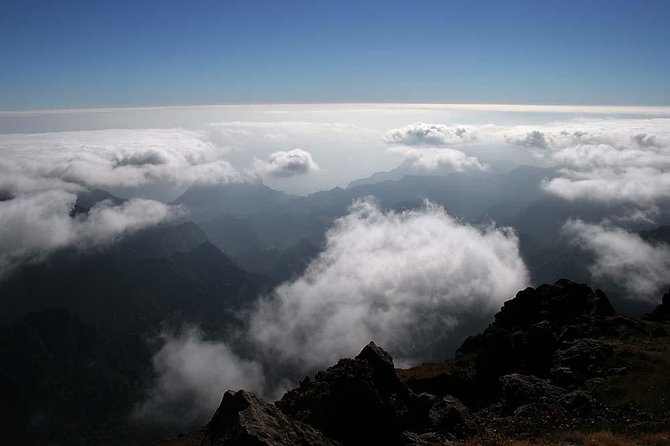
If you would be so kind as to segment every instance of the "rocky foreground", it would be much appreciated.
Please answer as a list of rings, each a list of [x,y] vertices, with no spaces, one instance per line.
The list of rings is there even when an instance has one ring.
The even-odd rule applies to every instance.
[[[670,294],[666,294],[661,305],[644,320],[618,316],[604,293],[584,285],[560,279],[556,284],[525,289],[505,304],[491,325],[483,333],[466,339],[452,360],[396,371],[390,355],[371,341],[355,359],[342,359],[335,365],[304,380],[273,405],[246,391],[228,391],[209,424],[202,431],[160,443],[166,445],[248,446],[275,445],[289,446],[306,445],[443,445],[554,444],[669,445],[670,422]]]

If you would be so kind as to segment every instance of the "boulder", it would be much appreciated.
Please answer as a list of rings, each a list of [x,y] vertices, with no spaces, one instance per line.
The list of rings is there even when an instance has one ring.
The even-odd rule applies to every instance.
[[[504,326],[524,328],[542,321],[547,321],[563,323],[570,323],[576,317],[601,318],[614,316],[616,313],[609,300],[602,291],[598,290],[593,291],[589,286],[572,282],[566,279],[560,279],[553,285],[541,285],[537,289],[529,288],[519,292],[515,298],[505,303],[500,311],[495,317],[496,321]]]
[[[609,358],[613,355],[613,351],[612,347],[597,340],[585,338],[563,345],[554,353],[552,362],[553,366],[551,373],[557,383],[565,385],[574,385],[583,383],[586,379],[597,376],[603,373],[602,366],[605,360]]]
[[[647,319],[654,321],[661,322],[670,322],[670,290],[663,295],[661,304],[657,306],[651,314],[647,316]]]
[[[428,419],[432,430],[443,433],[451,434],[458,438],[464,438],[474,433],[477,429],[477,424],[473,415],[467,407],[459,400],[450,395],[446,395],[439,401],[434,404],[428,413]]]
[[[401,439],[402,446],[450,446],[453,444],[444,436],[438,433],[430,432],[419,434],[412,432],[403,432]]]
[[[221,403],[214,416],[207,426],[202,444],[204,446],[336,446],[338,443],[326,437],[317,430],[298,421],[292,420],[287,417],[275,406],[264,401],[250,392],[241,390],[225,392]]]
[[[501,388],[501,396],[506,410],[511,412],[524,405],[541,402],[556,401],[561,395],[565,393],[565,389],[552,385],[547,381],[531,375],[523,375],[515,373],[504,376],[500,378]]]
[[[319,372],[313,379],[303,381],[299,387],[286,393],[276,404],[288,416],[308,424],[346,445],[361,444],[401,444],[402,433],[412,427],[413,423],[409,408],[414,406],[415,396],[398,378],[395,372],[391,356],[372,342],[354,359],[342,359],[334,366],[323,372]]]

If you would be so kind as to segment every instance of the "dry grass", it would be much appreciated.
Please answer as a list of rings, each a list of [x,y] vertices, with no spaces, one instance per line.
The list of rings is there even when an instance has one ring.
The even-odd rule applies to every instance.
[[[449,361],[438,363],[427,363],[405,369],[396,369],[396,373],[401,381],[406,382],[410,380],[430,379],[449,372],[453,367],[452,363]]]
[[[665,432],[649,434],[644,434],[633,437],[615,434],[607,431],[602,432],[588,433],[564,433],[550,439],[536,439],[531,441],[525,440],[516,440],[510,439],[506,440],[484,441],[477,439],[471,439],[458,444],[461,446],[670,446],[670,432]]]

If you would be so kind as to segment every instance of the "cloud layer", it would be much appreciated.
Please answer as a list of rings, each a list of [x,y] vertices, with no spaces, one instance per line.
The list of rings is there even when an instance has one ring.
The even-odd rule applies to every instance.
[[[223,158],[227,151],[208,141],[203,132],[180,129],[113,129],[107,130],[29,134],[0,134],[0,195],[7,200],[0,202],[0,275],[25,262],[39,261],[54,250],[67,247],[84,249],[110,242],[130,232],[158,223],[177,211],[164,204],[154,200],[132,199],[118,206],[101,202],[84,214],[71,215],[76,199],[76,194],[99,188],[107,190],[126,190],[141,196],[142,188],[181,188],[194,184],[212,184],[231,181],[242,181],[244,176]]]
[[[630,299],[642,299],[656,304],[661,290],[670,282],[668,274],[670,270],[670,246],[663,244],[652,244],[645,241],[637,234],[629,232],[621,228],[599,224],[589,224],[579,220],[570,220],[564,226],[564,232],[573,238],[574,242],[594,254],[594,262],[589,269],[595,278],[604,278],[613,280],[628,291]]]
[[[412,168],[418,171],[450,171],[461,172],[469,170],[487,170],[489,166],[479,161],[476,157],[468,156],[463,152],[455,149],[445,148],[424,148],[420,149],[408,147],[394,147],[389,149],[389,153],[399,154],[409,161]]]
[[[427,347],[437,345],[458,324],[461,317],[469,312],[494,313],[503,301],[525,286],[528,280],[526,268],[519,254],[517,238],[511,230],[491,228],[481,229],[459,223],[439,207],[429,204],[424,209],[399,213],[382,211],[373,200],[354,202],[349,215],[339,219],[328,233],[326,248],[299,279],[279,286],[271,296],[261,301],[251,318],[249,334],[266,355],[278,361],[310,368],[327,365],[340,357],[353,354],[371,339],[389,349],[400,362],[427,358]]]
[[[235,342],[243,342],[243,350],[254,356],[254,363],[235,355],[226,343],[205,341],[198,332],[188,331],[179,336],[168,336],[153,362],[158,378],[140,412],[164,414],[167,420],[184,399],[194,402],[186,413],[210,414],[217,406],[224,389],[248,388],[272,398],[287,387],[290,380],[329,365],[341,357],[353,355],[372,339],[393,353],[397,365],[443,357],[442,343],[449,338],[462,322],[487,320],[502,304],[528,283],[528,273],[519,252],[517,236],[508,228],[479,228],[463,224],[448,215],[443,208],[427,203],[424,209],[402,212],[383,211],[371,198],[353,203],[348,215],[337,220],[328,233],[326,247],[299,278],[281,285],[259,301],[249,314],[245,330]]]
[[[171,216],[175,211],[168,206],[152,200],[133,199],[114,207],[108,202],[102,202],[93,207],[87,214],[69,215],[76,200],[76,194],[59,190],[54,190],[30,194],[21,195],[13,199],[0,202],[0,278],[14,268],[26,262],[33,262],[41,260],[54,250],[72,246],[80,249],[84,249],[111,242],[128,233],[157,223]]]
[[[505,135],[506,142],[535,150],[536,155],[561,168],[558,177],[547,181],[544,185],[546,190],[568,200],[585,199],[608,203],[628,203],[643,207],[653,206],[659,201],[670,199],[670,119],[625,119],[621,120],[586,120],[553,124],[530,130],[526,127],[509,128]]]
[[[389,144],[395,144],[409,146],[445,146],[458,144],[466,142],[471,142],[477,139],[475,134],[472,128],[462,126],[452,127],[440,124],[431,124],[418,122],[413,124],[408,125],[390,130],[384,135],[384,141]]]
[[[262,174],[269,175],[273,177],[282,178],[307,174],[318,170],[319,168],[312,158],[309,152],[299,149],[294,149],[289,151],[279,151],[271,153],[267,161],[256,160],[254,165],[257,172]]]
[[[0,135],[0,153],[2,157],[0,164],[0,190],[11,194],[49,189],[55,185],[64,190],[80,190],[84,188],[135,188],[155,183],[161,183],[185,186],[193,184],[211,184],[242,180],[242,175],[224,158],[226,151],[209,142],[201,132],[179,129],[119,129],[88,131],[32,134],[18,134]]]
[[[387,131],[384,137],[384,141],[392,146],[387,152],[402,156],[408,161],[413,169],[420,171],[452,171],[461,172],[467,170],[487,170],[488,166],[480,161],[475,157],[469,156],[459,150],[445,147],[449,145],[453,145],[476,140],[475,132],[471,128],[459,127],[449,127],[445,125],[423,123],[419,122]]]

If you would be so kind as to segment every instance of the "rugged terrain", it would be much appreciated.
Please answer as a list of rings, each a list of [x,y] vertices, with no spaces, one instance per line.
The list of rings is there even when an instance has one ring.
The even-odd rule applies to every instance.
[[[398,445],[497,445],[501,444],[622,445],[670,445],[670,292],[663,297],[663,304],[643,320],[617,315],[605,294],[586,285],[561,280],[554,284],[525,289],[506,303],[485,332],[466,339],[452,360],[395,370],[392,357],[372,342],[353,359],[343,359],[330,368],[304,380],[273,405],[244,390],[226,392],[220,406],[207,426],[195,433],[164,441],[161,445],[352,445],[375,444]]]

